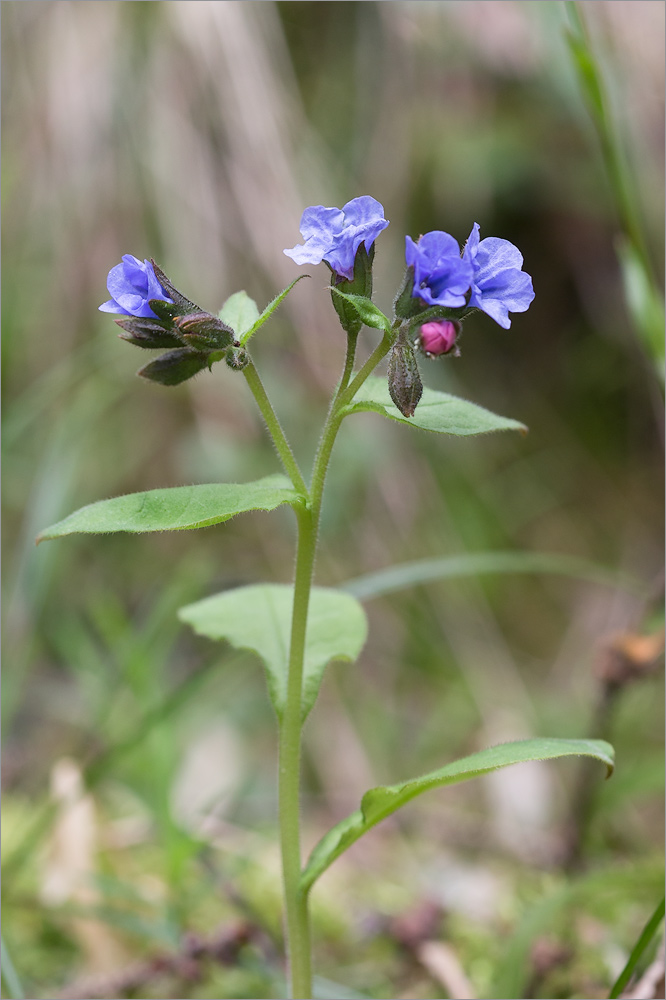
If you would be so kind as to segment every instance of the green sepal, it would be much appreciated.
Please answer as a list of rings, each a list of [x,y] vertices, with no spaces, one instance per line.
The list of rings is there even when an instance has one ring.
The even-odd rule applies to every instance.
[[[412,266],[405,268],[402,284],[394,299],[394,314],[401,319],[408,319],[423,311],[426,305],[422,300],[412,295],[414,280],[414,268]]]
[[[405,321],[410,332],[424,323],[436,319],[451,319],[460,321],[473,310],[466,307],[454,308],[439,306],[430,306],[422,298],[413,295],[414,275],[414,269],[412,265],[405,270],[403,281],[394,301],[394,311],[396,316]]]
[[[350,304],[359,321],[359,328],[364,324],[370,327],[380,329],[387,333],[391,333],[391,321],[365,296],[343,292],[337,286],[332,286],[331,291],[334,299],[339,298]]]
[[[158,320],[153,320],[149,318],[131,317],[124,317],[114,321],[124,331],[118,335],[123,340],[145,349],[160,349],[181,347],[183,342],[177,333]]]
[[[152,310],[159,319],[172,326],[175,318],[184,311],[177,304],[158,299],[150,299],[149,304]]]
[[[612,746],[604,740],[537,738],[498,745],[473,754],[420,777],[391,786],[381,786],[370,790],[363,796],[360,809],[344,819],[325,834],[313,850],[301,877],[300,890],[306,893],[316,880],[343,852],[379,822],[422,793],[435,788],[456,784],[516,763],[554,759],[569,756],[583,756],[595,758],[607,766],[607,778],[612,774],[614,763],[614,751]]]
[[[186,347],[167,352],[140,369],[137,374],[143,378],[167,386],[173,386],[178,385],[194,376],[204,369],[209,366],[209,354]]]
[[[151,257],[151,263],[154,269],[158,281],[166,293],[173,301],[176,311],[175,313],[170,313],[171,317],[193,312],[204,312],[201,308],[182,294],[173,284],[161,268],[155,262]],[[150,307],[159,315],[153,304],[155,300],[149,300]]]
[[[374,259],[375,249],[374,242],[368,253],[363,242],[357,250],[354,261],[354,274],[351,280],[345,278],[333,271],[331,278],[331,285],[332,301],[343,328],[349,336],[357,336],[364,322],[358,311],[343,298],[332,293],[339,292],[371,299],[373,287],[372,266]]]
[[[265,666],[270,699],[278,717],[282,718],[286,705],[290,639],[293,604],[293,586],[278,584],[258,584],[226,591],[182,608],[178,617],[191,626],[196,633],[214,640],[225,640],[236,648],[249,650],[257,654]],[[310,598],[304,656],[302,695],[302,719],[306,718],[316,699],[326,666],[333,660],[353,661],[358,657],[367,637],[367,620],[362,606],[350,595],[335,589],[313,587]]]

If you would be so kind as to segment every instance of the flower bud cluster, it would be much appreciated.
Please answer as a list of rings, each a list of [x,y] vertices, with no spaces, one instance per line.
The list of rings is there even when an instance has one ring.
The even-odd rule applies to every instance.
[[[110,271],[107,284],[113,298],[99,307],[101,311],[124,314],[116,322],[122,329],[121,338],[141,348],[154,349],[170,348],[167,352],[140,369],[138,375],[167,386],[180,384],[222,358],[235,344],[235,332],[217,317],[205,311],[177,290],[166,275],[152,259],[141,261],[131,255],[124,255],[122,262]]]

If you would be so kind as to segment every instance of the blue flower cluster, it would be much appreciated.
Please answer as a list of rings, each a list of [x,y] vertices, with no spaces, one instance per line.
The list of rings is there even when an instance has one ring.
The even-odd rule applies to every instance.
[[[454,236],[438,230],[424,234],[416,241],[406,235],[406,264],[413,274],[411,296],[420,300],[425,308],[438,306],[449,309],[477,308],[485,312],[503,328],[508,329],[511,324],[509,313],[526,311],[534,297],[531,277],[522,270],[523,258],[518,249],[507,240],[492,237],[480,240],[479,225],[475,223],[462,253]],[[307,208],[302,215],[300,230],[305,242],[283,252],[299,264],[316,264],[325,261],[334,273],[348,280],[353,280],[356,254],[362,243],[369,253],[376,238],[388,225],[382,205],[369,195],[350,200],[342,209],[314,206]],[[111,299],[99,307],[100,311],[147,319],[158,319],[150,304],[151,299],[173,304],[174,300],[160,283],[151,262],[127,254],[109,273],[107,284]],[[188,300],[181,300],[196,309]]]
[[[511,326],[509,313],[526,311],[534,297],[531,277],[522,270],[523,258],[517,248],[507,240],[492,237],[481,240],[476,222],[462,253],[456,239],[444,231],[431,231],[416,241],[406,236],[406,265],[413,270],[413,297],[421,299],[426,306],[441,306],[447,308],[477,308],[485,312],[506,330]],[[317,264],[324,260],[336,274],[352,279],[356,252],[363,242],[368,252],[380,232],[388,226],[382,205],[368,195],[349,201],[342,210],[317,205],[306,209],[302,216],[300,230],[305,243],[283,251],[298,264]]]

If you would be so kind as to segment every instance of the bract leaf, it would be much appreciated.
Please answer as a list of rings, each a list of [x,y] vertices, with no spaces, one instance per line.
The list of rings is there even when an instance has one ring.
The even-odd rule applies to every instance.
[[[349,302],[354,308],[365,325],[375,328],[383,330],[388,333],[391,329],[391,321],[374,304],[370,299],[364,296],[343,292],[333,285],[331,285],[331,292]]]
[[[231,295],[224,303],[219,313],[219,318],[234,331],[236,338],[240,340],[243,334],[250,329],[259,317],[259,311],[255,301],[247,295],[246,291],[242,290]]]
[[[306,274],[301,274],[293,281],[269,303],[250,328],[239,337],[241,344],[245,345],[258,329],[266,322],[297,283],[304,278],[309,278],[310,276]]]
[[[286,702],[288,665],[293,599],[293,587],[289,585],[258,584],[227,591],[182,608],[179,612],[180,619],[192,626],[196,633],[212,639],[227,640],[233,647],[254,651],[265,665],[270,697],[278,717],[282,716]],[[333,660],[355,661],[367,637],[367,620],[361,605],[351,596],[335,589],[314,587],[311,593],[306,637],[302,700],[303,719],[307,716],[316,699],[325,667]]]
[[[369,377],[359,389],[352,402],[342,411],[346,415],[365,411],[376,412],[384,416],[410,426],[436,432],[459,436],[469,436],[504,430],[517,430],[523,433],[527,432],[525,425],[513,419],[502,417],[471,402],[449,394],[425,388],[413,417],[405,418],[392,402],[386,379],[379,377]]]
[[[203,527],[223,522],[240,513],[253,510],[272,510],[285,503],[297,503],[300,498],[285,476],[277,474],[250,483],[242,484],[207,484],[161,489],[130,494],[89,504],[43,531],[37,538],[37,542],[76,533],[143,532],[190,529]]]
[[[473,754],[420,777],[392,786],[382,786],[369,790],[363,797],[360,809],[343,820],[325,834],[313,850],[301,877],[300,888],[306,892],[332,862],[365,833],[382,820],[420,794],[431,789],[459,783],[516,763],[537,760],[545,760],[574,755],[592,757],[607,765],[609,777],[614,767],[614,751],[611,745],[602,740],[537,738],[498,745]]]

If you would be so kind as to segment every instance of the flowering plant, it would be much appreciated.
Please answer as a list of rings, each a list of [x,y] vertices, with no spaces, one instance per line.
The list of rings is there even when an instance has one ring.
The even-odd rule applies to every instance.
[[[380,203],[366,195],[348,202],[342,210],[317,206],[305,210],[300,224],[305,243],[285,252],[298,264],[326,262],[331,270],[330,293],[347,340],[345,363],[325,420],[309,484],[304,477],[253,362],[248,343],[298,282],[298,277],[261,312],[243,291],[230,296],[218,316],[205,311],[181,293],[155,263],[128,255],[108,273],[111,299],[99,308],[118,315],[122,338],[143,349],[168,350],[140,370],[140,376],[167,386],[177,385],[223,359],[231,370],[243,373],[285,470],[250,483],[183,486],[118,497],[85,506],[43,532],[39,539],[52,539],[75,533],[137,532],[192,529],[222,523],[242,512],[291,505],[297,522],[298,538],[293,584],[265,583],[225,591],[180,609],[180,618],[198,633],[256,653],[265,666],[269,695],[277,716],[279,755],[279,824],[291,997],[312,998],[309,898],[314,884],[334,861],[373,826],[428,789],[443,787],[522,761],[586,754],[612,767],[612,748],[604,741],[580,739],[533,739],[493,746],[402,784],[369,789],[358,810],[326,832],[304,864],[300,844],[300,767],[303,725],[314,705],[326,666],[334,659],[357,660],[366,640],[367,623],[362,604],[348,590],[313,586],[320,517],[330,457],[342,422],[364,410],[435,433],[464,436],[525,428],[518,420],[499,416],[471,402],[422,386],[417,358],[456,354],[461,325],[468,314],[479,308],[507,328],[509,311],[525,311],[533,297],[530,277],[523,273],[521,253],[505,240],[479,238],[476,224],[462,256],[455,238],[439,230],[406,242],[406,275],[395,299],[395,315],[389,319],[371,300],[374,242],[388,224]],[[355,371],[358,334],[363,324],[381,335],[369,357]],[[371,373],[388,354],[388,381]]]

